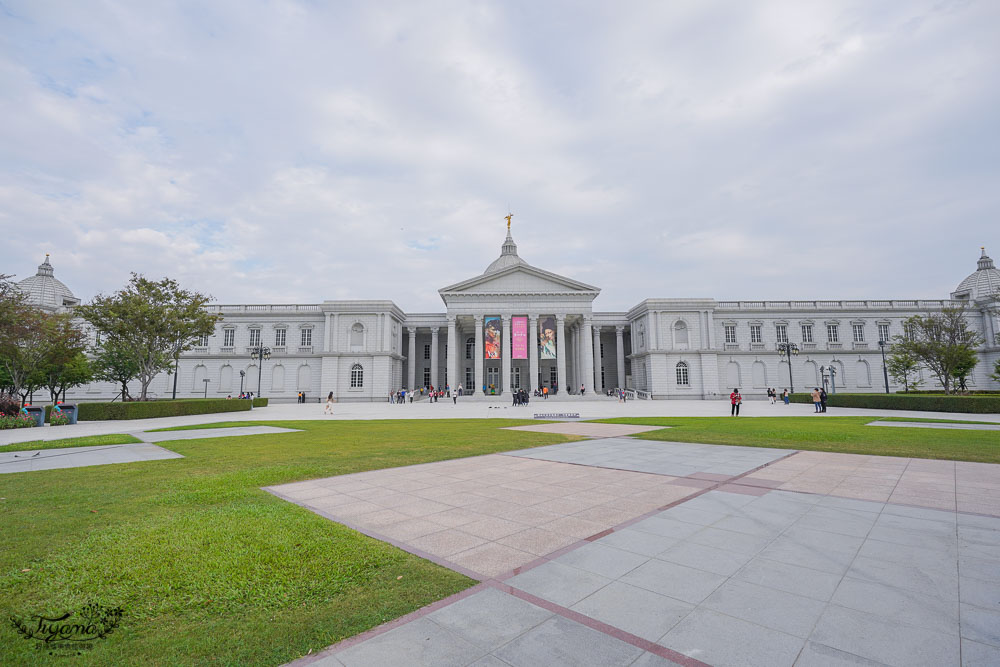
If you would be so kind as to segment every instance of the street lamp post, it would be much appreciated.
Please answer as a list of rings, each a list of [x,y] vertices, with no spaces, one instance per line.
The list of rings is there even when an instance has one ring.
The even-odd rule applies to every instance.
[[[203,379],[204,387],[204,398],[208,399],[207,398],[207,391],[209,382],[209,378],[205,378]]]
[[[885,388],[885,393],[889,394],[888,376],[887,372],[886,351],[885,347],[889,345],[889,342],[884,340],[879,340],[878,344],[881,349],[882,355],[883,365],[883,369]]]
[[[835,367],[831,364],[828,368],[831,384],[831,393],[836,394],[836,384],[835,377],[837,372]]]
[[[782,342],[777,344],[777,349],[781,357],[788,357],[788,365],[790,388],[791,393],[794,393],[794,386],[791,365],[791,357],[798,355],[800,350],[796,344],[789,342]]]
[[[258,388],[257,397],[259,398],[261,394],[261,382],[263,361],[269,359],[271,352],[270,348],[265,346],[255,346],[250,349],[251,355],[251,359],[258,363]]]
[[[239,372],[241,380],[240,391],[240,396],[242,396],[243,392],[244,380],[246,373],[244,370],[240,370]]]
[[[177,378],[179,370],[179,356],[175,354],[175,365],[173,381],[172,400],[176,400],[177,386]]]

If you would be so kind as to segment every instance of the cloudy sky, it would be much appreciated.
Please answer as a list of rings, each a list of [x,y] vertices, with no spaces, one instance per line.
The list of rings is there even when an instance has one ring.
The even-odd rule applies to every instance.
[[[521,257],[536,266],[600,286],[597,310],[623,310],[646,297],[713,297],[718,299],[943,298],[974,268],[981,244],[1000,257],[1000,45],[1000,3],[993,0],[819,1],[559,2],[156,2],[0,0],[0,272],[29,276],[48,251],[59,277],[84,299],[123,286],[130,271],[173,277],[224,302],[311,302],[340,298],[390,298],[406,311],[442,311],[436,289],[480,273],[499,253],[509,206]]]

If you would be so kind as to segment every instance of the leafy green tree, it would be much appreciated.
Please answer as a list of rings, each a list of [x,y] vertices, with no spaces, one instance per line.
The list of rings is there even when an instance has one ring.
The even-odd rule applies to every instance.
[[[95,379],[114,383],[121,386],[121,397],[123,401],[131,400],[128,385],[136,378],[139,372],[139,368],[132,354],[122,345],[114,340],[106,340],[101,344],[92,350],[93,358],[92,362]]]
[[[52,401],[57,402],[65,399],[65,394],[68,389],[89,383],[94,378],[94,372],[90,361],[86,355],[81,351],[68,360],[61,364],[57,368],[47,367],[45,386],[49,389]]]
[[[919,364],[914,356],[902,350],[897,350],[893,347],[893,352],[889,357],[887,363],[887,369],[889,374],[896,382],[904,384],[904,391],[908,392],[912,389],[916,389],[922,383],[918,378],[918,372]]]
[[[924,316],[916,315],[907,319],[904,323],[909,335],[895,338],[893,348],[910,355],[935,376],[944,389],[945,393],[951,393],[954,372],[970,363],[974,366],[977,359],[976,347],[983,342],[982,336],[968,328],[968,322],[965,315],[966,309],[964,305],[944,308],[940,313],[932,313]]]
[[[86,348],[86,334],[74,324],[70,314],[47,315],[42,320],[43,337],[42,354],[38,369],[42,376],[41,384],[49,389],[52,400],[56,401],[67,388],[88,382],[90,378],[89,363],[83,353]]]
[[[1000,382],[1000,358],[995,362],[994,369],[994,373],[992,374],[992,378]]]
[[[957,391],[967,391],[967,378],[972,372],[978,362],[978,356],[973,352],[970,357],[964,360],[960,360],[952,371],[952,376],[954,380],[954,386]]]
[[[176,281],[168,278],[155,282],[133,273],[126,287],[110,296],[98,295],[91,304],[78,307],[75,313],[86,320],[134,364],[141,387],[139,400],[146,400],[149,385],[157,374],[170,368],[175,358],[182,352],[190,348],[195,338],[213,333],[218,316],[206,312],[203,307],[211,300],[210,296],[182,289]]]

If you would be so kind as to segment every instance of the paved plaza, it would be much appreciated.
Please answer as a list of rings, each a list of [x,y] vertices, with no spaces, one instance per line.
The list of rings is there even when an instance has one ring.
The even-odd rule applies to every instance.
[[[619,435],[514,452],[282,485],[271,492],[481,581],[469,590],[296,662],[331,667],[362,665],[462,665],[523,667],[546,665],[879,665],[1000,665],[1000,465],[633,440]]]

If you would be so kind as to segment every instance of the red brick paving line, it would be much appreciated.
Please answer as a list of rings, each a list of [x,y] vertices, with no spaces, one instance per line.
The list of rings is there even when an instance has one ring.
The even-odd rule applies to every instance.
[[[616,627],[602,622],[580,613],[500,582],[490,581],[486,585],[540,607],[617,639],[659,656],[684,667],[712,667],[708,664],[627,632]]]
[[[452,604],[482,591],[488,586],[484,582],[476,585],[407,614],[358,634],[344,639],[318,652],[304,656],[286,664],[286,667],[301,667],[315,662],[392,630],[408,623],[419,619],[437,610]]]

